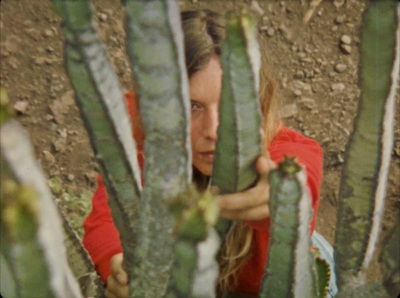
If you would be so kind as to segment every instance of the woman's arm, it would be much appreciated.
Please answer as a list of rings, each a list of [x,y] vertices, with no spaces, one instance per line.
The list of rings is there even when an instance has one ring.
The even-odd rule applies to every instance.
[[[257,170],[261,177],[256,186],[245,191],[238,193],[218,196],[218,202],[220,209],[220,216],[225,218],[245,220],[252,228],[267,230],[269,226],[269,185],[267,177],[268,171],[275,167],[275,163],[279,162],[283,159],[285,155],[298,157],[298,161],[304,166],[307,176],[307,186],[309,190],[312,201],[313,215],[311,223],[311,228],[313,231],[315,224],[316,212],[318,208],[319,200],[320,186],[322,178],[322,165],[323,159],[321,147],[316,141],[305,137],[299,133],[287,128],[282,128],[269,147],[271,161],[264,157],[260,157],[257,162]]]
[[[83,238],[83,243],[90,255],[92,259],[97,271],[101,277],[102,281],[105,282],[110,274],[110,263],[111,259],[114,255],[122,252],[118,231],[115,227],[111,215],[111,211],[108,205],[108,198],[106,189],[99,174],[98,181],[98,187],[92,199],[92,210],[84,222],[84,228],[85,232]]]

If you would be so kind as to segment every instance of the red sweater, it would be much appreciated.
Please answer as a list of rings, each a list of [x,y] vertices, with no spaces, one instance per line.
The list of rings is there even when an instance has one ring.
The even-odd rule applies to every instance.
[[[112,256],[122,251],[118,232],[113,223],[110,209],[107,203],[108,199],[105,187],[99,175],[98,180],[98,187],[92,199],[92,210],[84,222],[85,233],[83,239],[83,243],[91,256],[96,268],[102,279],[105,283],[110,273],[110,261]],[[322,177],[322,152],[321,148],[317,142],[307,138],[299,133],[284,127],[283,127],[274,138],[268,149],[271,159],[276,162],[281,161],[285,155],[293,156],[296,155],[300,163],[305,166],[307,175],[307,185],[310,191],[314,213],[311,223],[311,231],[314,231],[316,213],[319,202],[319,190]],[[252,255],[243,267],[238,280],[237,292],[250,295],[257,295],[259,291],[261,278],[263,276],[269,242],[269,218],[257,221],[246,221],[254,229],[253,238]],[[128,108],[131,115],[137,115],[137,109],[134,98],[131,93],[127,97]],[[134,126],[134,132],[135,138],[144,137],[137,132],[139,128]],[[143,161],[140,153],[138,157],[140,166],[142,167]],[[142,144],[142,139],[139,139],[139,144]]]

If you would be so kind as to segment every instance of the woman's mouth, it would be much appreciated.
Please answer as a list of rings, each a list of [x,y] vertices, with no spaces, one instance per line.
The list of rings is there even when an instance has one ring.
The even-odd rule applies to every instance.
[[[214,151],[206,151],[204,152],[200,152],[200,154],[205,161],[212,163],[214,159]]]

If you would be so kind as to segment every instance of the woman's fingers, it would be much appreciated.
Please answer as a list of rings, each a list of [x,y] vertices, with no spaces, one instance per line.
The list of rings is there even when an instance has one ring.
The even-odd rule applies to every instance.
[[[219,195],[217,199],[220,211],[220,217],[231,219],[254,220],[258,220],[269,216],[269,183],[267,177],[268,172],[273,168],[276,168],[274,162],[264,156],[260,156],[256,163],[256,169],[260,176],[260,178],[255,186],[245,191],[239,193]]]
[[[235,211],[227,210],[221,210],[220,215],[222,217],[227,219],[242,220],[260,220],[265,218],[269,216],[270,215],[269,211],[269,207],[268,204],[264,204],[264,205],[248,209]]]
[[[254,187],[246,191],[241,192],[232,194],[219,195],[217,198],[218,205],[221,211],[226,210],[235,211],[247,209],[256,207],[268,203],[269,193],[269,186],[268,182],[265,178],[261,178]]]
[[[104,295],[108,298],[123,298],[128,297],[128,278],[127,274],[123,268],[123,253],[118,253],[111,258],[110,265],[111,269],[111,273],[107,280],[107,287]]]

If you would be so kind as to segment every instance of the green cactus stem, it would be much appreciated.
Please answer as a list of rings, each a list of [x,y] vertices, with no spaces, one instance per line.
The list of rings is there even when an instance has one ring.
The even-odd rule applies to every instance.
[[[312,215],[311,200],[305,185],[306,181],[306,177],[304,172],[294,159],[286,158],[279,166],[278,169],[271,171],[269,176],[270,186],[270,204],[271,216],[270,241],[265,272],[260,293],[260,297],[317,297],[316,274],[314,267],[314,257],[311,251],[310,226]]]
[[[173,221],[166,204],[168,198],[175,197],[181,192],[185,193],[192,179],[190,137],[190,120],[189,91],[184,59],[183,38],[178,3],[174,0],[159,0],[147,1],[125,0],[127,41],[127,52],[130,59],[137,85],[142,120],[145,136],[145,157],[144,176],[145,186],[141,198],[138,246],[136,247],[134,263],[135,267],[130,285],[131,297],[162,297],[167,290],[173,256],[173,240],[172,235]]]
[[[79,236],[73,228],[67,215],[64,211],[61,206],[57,205],[58,207],[66,236],[64,241],[68,255],[67,256],[69,265],[74,275],[77,279],[84,297],[104,297],[104,285],[96,271],[93,263],[88,253],[84,247]]]
[[[215,261],[215,255],[218,250],[218,238],[215,232],[211,228],[216,223],[218,216],[218,208],[214,197],[208,191],[202,194],[198,193],[195,189],[191,189],[189,193],[179,195],[178,197],[169,203],[171,212],[173,213],[175,218],[174,233],[176,240],[174,247],[174,262],[171,273],[171,282],[168,291],[167,297],[213,297],[214,293],[215,281],[218,275],[218,266]],[[200,243],[207,240],[207,248],[206,253],[198,252]]]
[[[56,11],[62,19],[62,26],[65,36],[65,60],[68,74],[76,94],[76,100],[84,123],[88,131],[91,144],[101,168],[102,176],[106,186],[113,218],[120,235],[122,247],[125,253],[124,265],[129,275],[131,273],[134,247],[136,243],[136,232],[139,203],[139,197],[141,190],[140,173],[136,157],[136,146],[132,136],[132,129],[125,105],[124,94],[109,60],[108,55],[92,23],[92,8],[89,1],[54,0],[53,4]]]
[[[262,153],[260,129],[261,125],[261,115],[258,98],[259,71],[261,60],[256,34],[256,27],[251,18],[247,16],[229,18],[227,25],[227,37],[222,46],[222,53],[221,62],[223,70],[223,84],[219,109],[219,116],[218,139],[212,176],[212,185],[217,186],[221,194],[233,193],[245,190],[255,184],[257,177],[255,162]],[[224,239],[232,223],[231,221],[221,219],[216,228]]]
[[[385,240],[382,246],[383,247],[379,261],[381,265],[381,269],[383,274],[383,284],[387,292],[389,297],[396,297],[400,291],[400,223],[398,222],[388,235]]]
[[[16,121],[12,120],[3,124],[0,129],[1,161],[1,254],[6,263],[1,265],[1,270],[5,269],[11,284],[2,284],[2,294],[6,297],[82,297],[79,288],[67,263],[65,247],[63,243],[62,225],[43,172],[37,165],[32,146],[25,132]]]
[[[360,83],[362,94],[354,130],[348,145],[346,162],[343,170],[339,198],[338,225],[336,234],[335,253],[336,270],[339,288],[345,288],[345,284],[358,284],[364,277],[363,271],[367,268],[373,255],[378,238],[383,215],[384,203],[389,166],[393,142],[393,137],[396,84],[399,74],[399,51],[398,40],[396,46],[396,34],[399,41],[398,20],[395,13],[399,13],[397,1],[382,1],[372,0],[366,13],[363,25],[361,51]]]

